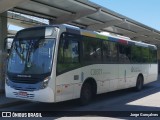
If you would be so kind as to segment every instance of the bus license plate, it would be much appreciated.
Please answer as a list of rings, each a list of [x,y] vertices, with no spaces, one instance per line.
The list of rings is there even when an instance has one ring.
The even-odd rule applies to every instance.
[[[18,95],[20,96],[27,97],[28,93],[27,95],[27,92],[20,91]]]

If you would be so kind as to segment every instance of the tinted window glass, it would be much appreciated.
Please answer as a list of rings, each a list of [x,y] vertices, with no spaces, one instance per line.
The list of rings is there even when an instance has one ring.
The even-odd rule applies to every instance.
[[[157,51],[152,49],[150,49],[149,52],[150,62],[153,63],[157,63]]]
[[[132,55],[132,59],[133,63],[141,63],[141,47],[136,46],[132,46],[131,49]]]
[[[125,45],[119,44],[119,62],[122,63],[130,63],[131,61],[131,46],[127,46]]]
[[[67,71],[78,67],[79,65],[80,67],[79,54],[79,41],[77,41],[77,37],[76,36],[63,34],[61,37],[59,48],[58,57],[57,72],[59,73]]]
[[[103,61],[106,63],[116,63],[117,61],[117,43],[107,41],[103,41]]]
[[[118,44],[113,42],[109,42],[109,55],[111,62],[116,63],[118,62],[118,56],[117,58],[118,48]]]
[[[143,48],[141,49],[142,53],[142,57],[141,55],[142,59],[142,62],[145,63],[149,63],[149,49],[147,48]]]
[[[83,37],[83,57],[84,63],[100,63],[101,61],[101,41],[97,39],[89,37]]]
[[[112,61],[111,60],[110,53],[109,42],[107,41],[103,41],[103,61],[104,63]]]

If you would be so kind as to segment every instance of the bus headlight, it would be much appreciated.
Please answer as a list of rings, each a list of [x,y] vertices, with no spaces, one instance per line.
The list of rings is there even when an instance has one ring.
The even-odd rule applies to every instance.
[[[46,88],[48,85],[48,83],[50,79],[50,77],[46,77],[48,78],[45,78],[43,82],[43,86],[41,87]]]

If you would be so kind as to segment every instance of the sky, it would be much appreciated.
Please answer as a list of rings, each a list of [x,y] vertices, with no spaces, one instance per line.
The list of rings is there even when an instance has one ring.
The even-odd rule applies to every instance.
[[[125,16],[132,19],[137,21],[143,24],[153,28],[160,31],[160,0],[89,0],[91,1],[109,9]]]

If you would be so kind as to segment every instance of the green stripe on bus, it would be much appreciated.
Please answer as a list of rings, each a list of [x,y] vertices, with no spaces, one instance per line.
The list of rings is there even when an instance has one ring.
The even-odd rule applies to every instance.
[[[100,35],[96,35],[96,38],[105,39],[103,40],[108,40],[108,37],[106,36]]]

